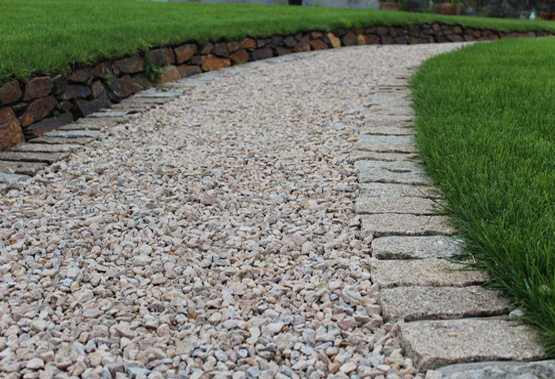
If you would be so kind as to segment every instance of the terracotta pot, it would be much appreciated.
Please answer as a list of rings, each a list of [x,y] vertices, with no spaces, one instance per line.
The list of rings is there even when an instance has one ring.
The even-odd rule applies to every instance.
[[[461,11],[462,5],[461,3],[440,3],[439,5],[441,14],[446,15],[460,15]]]
[[[398,11],[400,6],[399,3],[395,2],[380,2],[380,8],[381,10]]]

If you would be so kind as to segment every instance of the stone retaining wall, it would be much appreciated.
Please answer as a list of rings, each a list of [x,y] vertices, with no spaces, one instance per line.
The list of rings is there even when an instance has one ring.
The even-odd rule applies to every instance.
[[[397,27],[375,26],[353,30],[338,29],[332,32],[313,31],[296,33],[291,35],[262,38],[246,38],[239,42],[224,42],[201,45],[192,41],[176,46],[157,48],[140,55],[102,62],[90,67],[80,67],[65,77],[60,75],[34,77],[27,82],[12,81],[0,87],[0,152],[14,145],[39,136],[113,104],[146,88],[177,80],[204,72],[220,69],[233,65],[293,53],[355,45],[436,43],[466,41],[481,41],[512,37],[533,37],[553,35],[549,32],[507,33],[488,29],[482,30],[453,25],[435,23]],[[144,72],[158,66],[161,73],[155,81],[150,80]]]

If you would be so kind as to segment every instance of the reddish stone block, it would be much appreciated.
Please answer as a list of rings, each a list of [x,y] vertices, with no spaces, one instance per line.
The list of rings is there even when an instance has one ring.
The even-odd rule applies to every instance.
[[[233,63],[243,63],[248,61],[249,60],[249,56],[248,52],[244,49],[241,48],[231,55],[230,58],[231,59]]]
[[[118,69],[120,73],[127,74],[132,74],[144,71],[144,62],[143,58],[139,57],[132,57],[128,58],[121,59],[114,62],[114,66]]]
[[[312,48],[312,50],[319,50],[328,49],[328,45],[321,40],[319,39],[315,39],[309,42]]]
[[[429,35],[431,36],[428,36],[428,43],[434,43],[436,42],[433,36]]]
[[[231,42],[227,44],[228,48],[228,50],[232,53],[233,53],[242,48],[242,47],[241,43],[237,42]]]
[[[509,33],[501,32],[499,32],[499,34],[500,38],[505,39],[503,38],[507,38],[509,37]]]
[[[395,38],[394,41],[395,44],[408,44],[408,41],[406,37],[405,36],[402,36]]]
[[[232,64],[228,58],[219,58],[213,55],[207,55],[204,60],[202,64],[202,69],[205,71],[209,71],[218,70],[227,67],[228,67]]]
[[[419,25],[411,25],[408,32],[410,36],[415,37],[419,37],[421,32],[420,27]]]
[[[380,37],[374,34],[367,34],[366,37],[366,43],[369,45],[375,45],[380,43]]]
[[[398,34],[396,28],[392,26],[392,27],[389,28],[389,32],[388,34],[393,38],[399,37],[398,36]]]
[[[61,75],[57,75],[52,79],[53,85],[52,90],[52,94],[56,95],[60,95],[65,92],[65,91],[67,87],[67,83],[66,79],[62,76]]]
[[[384,27],[380,26],[378,26],[376,31],[378,35],[383,36],[388,35],[389,37],[389,28]]]
[[[85,98],[91,95],[91,90],[89,87],[80,85],[68,85],[64,94],[60,96],[60,100],[69,100],[79,98]]]
[[[52,89],[53,85],[52,79],[49,77],[35,77],[30,80],[25,86],[25,93],[24,91],[23,101],[27,101],[46,96],[49,94]]]
[[[202,48],[200,52],[201,55],[207,55],[212,53],[214,46],[212,43],[209,43],[203,47]]]
[[[170,65],[163,68],[163,72],[157,79],[155,84],[162,84],[179,80],[183,77],[182,76],[180,72],[176,66]]]
[[[293,53],[292,52],[291,48],[287,47],[280,47],[282,46],[278,47],[277,46],[276,51],[278,56],[285,55]]]
[[[90,67],[86,67],[86,68],[77,69],[72,73],[68,76],[66,78],[69,82],[78,83],[86,83],[91,79],[94,77],[93,71]]]
[[[10,81],[2,86],[0,89],[0,105],[10,104],[19,100],[22,96],[22,92],[19,83],[16,81]]]
[[[108,87],[111,91],[113,95],[115,95],[114,99],[120,101],[120,100],[138,92],[144,88],[138,82],[128,75],[126,75],[118,79],[114,79],[111,84],[108,85]]]
[[[101,81],[99,80],[93,82],[90,88],[91,90],[90,98],[93,99],[97,98],[98,97],[104,92],[104,88]]]
[[[33,138],[41,136],[47,133],[57,129],[62,126],[72,123],[74,120],[72,115],[69,111],[57,117],[49,118],[43,120],[28,127],[25,131],[28,138]]]
[[[98,79],[103,79],[107,77],[105,76],[117,76],[117,72],[114,72],[114,68],[110,63],[106,62],[102,62],[94,66],[93,71],[94,76]]]
[[[251,50],[256,48],[256,42],[254,39],[250,38],[246,38],[242,41],[241,45],[243,48],[248,50],[251,49]]]
[[[465,34],[464,36],[464,40],[467,41],[476,41],[476,39],[473,35],[469,35]]]
[[[273,49],[277,48],[277,47],[282,45],[283,36],[272,36],[271,39],[271,45]]]
[[[178,63],[182,63],[190,59],[196,54],[198,50],[196,45],[194,44],[185,44],[174,49],[176,57],[176,62]]]
[[[294,52],[303,52],[310,51],[311,48],[310,43],[309,35],[305,35],[307,36],[302,37],[295,47],[293,49]]]
[[[23,115],[19,118],[19,122],[22,127],[26,127],[32,124],[41,120],[45,117],[54,109],[57,104],[57,99],[53,96],[50,96],[42,98],[33,101],[27,108]]]
[[[190,61],[190,64],[195,65],[201,66],[202,65],[204,61],[206,56],[196,55],[192,57]]]
[[[188,77],[202,73],[202,69],[198,66],[184,65],[180,65],[182,66],[178,66],[178,68],[182,77]]]
[[[165,57],[167,64],[175,64],[176,62],[176,58],[174,52],[175,51],[171,48],[165,48]]]
[[[58,106],[60,110],[60,112],[67,112],[71,110],[73,106],[73,104],[69,101],[63,101],[58,103]]]
[[[256,47],[259,48],[263,47],[267,45],[267,40],[265,39],[256,39]]]
[[[0,151],[3,151],[9,147],[20,143],[24,142],[24,136],[21,129],[20,125],[13,111],[10,107],[4,107],[0,109]]]
[[[448,35],[447,38],[450,42],[462,42],[463,40],[463,39],[460,35],[454,34],[450,34],[452,35]]]
[[[432,29],[437,32],[437,31],[441,29],[441,27],[438,23],[434,23],[432,26]]]
[[[102,109],[108,108],[112,105],[105,91],[99,97],[91,101],[82,100],[80,99],[76,101],[76,106],[73,112],[74,119],[80,118],[93,113],[97,112]]]
[[[357,39],[355,34],[351,32],[349,32],[342,37],[342,42],[344,46],[352,46],[356,45]]]
[[[273,56],[273,52],[272,49],[268,48],[261,48],[263,49],[259,49],[255,50],[252,54],[253,58],[253,60],[260,60],[270,58]]]
[[[457,34],[461,34],[462,32],[463,31],[461,26],[459,25],[455,25],[453,28],[453,32]]]
[[[163,49],[156,49],[152,50],[147,53],[151,61],[154,66],[162,66],[166,64],[167,63],[166,58],[166,53],[165,49],[161,48]]]
[[[214,55],[219,56],[217,57],[229,58],[229,51],[225,43],[217,43],[219,44],[215,44],[214,47],[213,51]]]
[[[310,31],[310,38],[311,40],[322,39],[324,37],[324,33],[316,31],[312,31],[311,33]]]

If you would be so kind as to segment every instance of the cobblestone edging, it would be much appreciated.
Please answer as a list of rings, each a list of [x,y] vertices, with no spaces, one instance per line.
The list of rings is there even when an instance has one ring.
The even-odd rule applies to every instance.
[[[479,286],[487,280],[487,275],[477,271],[461,270],[462,266],[446,259],[462,252],[460,242],[451,237],[455,231],[444,216],[437,215],[437,202],[441,202],[441,194],[431,186],[430,181],[419,167],[417,154],[412,139],[411,119],[413,115],[405,76],[410,76],[410,69],[397,80],[381,83],[372,99],[372,115],[354,147],[351,157],[358,171],[360,186],[360,195],[356,202],[356,211],[361,217],[361,237],[370,244],[374,261],[371,273],[372,282],[379,285],[379,302],[385,322],[398,323],[396,327],[405,356],[413,359],[416,368],[422,372],[429,371],[426,377],[479,378],[503,377],[512,373],[555,374],[552,361],[539,365],[502,365],[498,361],[527,361],[541,359],[544,353],[535,333],[527,327],[510,319],[511,305],[494,291]],[[433,370],[443,366],[478,361],[495,361],[481,366],[457,366],[437,372]]]
[[[388,44],[409,44],[491,40],[510,37],[534,37],[552,34],[547,32],[507,33],[486,29],[482,30],[453,25],[435,23],[400,27],[376,26],[351,30],[339,29],[329,33],[317,31],[301,32],[285,36],[274,36],[266,38],[246,38],[240,42],[198,44],[193,42],[175,46],[154,49],[142,55],[101,62],[94,66],[78,68],[68,76],[46,76],[34,77],[26,83],[12,81],[0,87],[0,151],[5,151],[11,146],[33,139],[101,109],[106,108],[146,88],[173,81],[203,72],[220,69],[231,65],[299,52],[357,45]],[[162,74],[154,82],[144,74],[147,65],[162,67]],[[9,167],[10,173],[23,173],[13,167]],[[1,167],[0,172],[7,168]],[[0,158],[6,160],[8,156]]]

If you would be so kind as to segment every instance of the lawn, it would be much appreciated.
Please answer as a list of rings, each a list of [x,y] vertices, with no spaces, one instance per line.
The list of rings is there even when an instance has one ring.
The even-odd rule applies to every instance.
[[[525,319],[539,329],[547,344],[549,355],[555,355],[555,67],[555,37],[530,40],[505,40],[493,43],[474,45],[455,52],[435,57],[422,65],[412,82],[417,114],[417,142],[428,172],[437,182],[448,200],[447,213],[453,217],[471,253],[477,260],[479,266],[488,270],[492,278],[492,285],[502,288],[509,297],[526,310]]]
[[[34,73],[68,72],[70,62],[88,63],[134,53],[141,49],[193,40],[203,43],[209,40],[238,40],[246,36],[267,36],[273,34],[286,34],[303,30],[329,30],[340,27],[349,28],[376,25],[401,25],[439,21],[476,27],[510,31],[547,30],[555,33],[555,23],[543,21],[530,21],[456,17],[398,12],[387,12],[371,10],[255,5],[154,2],[124,0],[1,0],[0,5],[0,47],[0,84],[12,77],[23,79]]]

